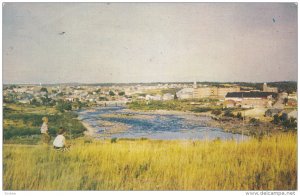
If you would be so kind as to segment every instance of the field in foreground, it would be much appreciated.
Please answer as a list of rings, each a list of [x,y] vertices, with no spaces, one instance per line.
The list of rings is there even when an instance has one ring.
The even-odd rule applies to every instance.
[[[232,141],[184,141],[118,140],[115,144],[108,141],[85,141],[81,139],[72,141],[74,144],[69,152],[62,153],[41,145],[14,145],[10,144],[4,145],[3,151],[4,171],[3,176],[4,190],[257,190],[261,189],[268,190],[297,190],[297,166],[296,162],[297,152],[297,134],[282,134],[259,140],[254,139],[239,143]]]

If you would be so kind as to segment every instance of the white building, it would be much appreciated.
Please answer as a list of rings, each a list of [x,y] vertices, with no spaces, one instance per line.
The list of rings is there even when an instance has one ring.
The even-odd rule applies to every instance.
[[[146,95],[146,100],[158,100],[156,101],[162,100],[162,96],[160,95],[156,95],[154,96],[150,95]]]
[[[177,97],[180,99],[189,99],[193,98],[193,94],[194,90],[193,88],[184,88],[182,89],[176,93]]]

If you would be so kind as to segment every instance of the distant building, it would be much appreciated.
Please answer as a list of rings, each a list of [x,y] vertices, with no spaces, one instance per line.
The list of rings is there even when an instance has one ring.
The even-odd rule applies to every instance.
[[[265,84],[264,82],[263,87],[263,92],[271,92],[278,93],[278,88],[274,87],[268,87],[266,82]]]
[[[162,96],[160,95],[156,95],[154,96],[150,95],[146,95],[146,100],[154,100],[158,101],[162,100]]]
[[[224,99],[227,93],[232,92],[240,92],[240,87],[236,86],[236,87],[221,88],[215,87],[203,87],[194,89],[193,96],[193,98],[209,98]]]
[[[237,87],[220,88],[216,87],[199,87],[198,89],[196,82],[195,82],[193,86],[193,88],[185,88],[177,92],[176,94],[179,99],[198,99],[205,98],[220,99],[224,99],[227,93],[230,92],[240,92],[240,87],[236,86]]]
[[[177,99],[191,99],[193,98],[193,94],[194,90],[193,88],[184,88],[182,89],[176,93],[177,97],[179,98]]]
[[[197,88],[197,83],[198,82],[194,81],[193,88]]]
[[[272,92],[229,92],[225,97],[225,101],[230,100],[231,100],[235,101],[236,105],[240,105],[240,106],[245,108],[264,107],[271,107],[272,105],[272,103],[277,96],[279,94]]]

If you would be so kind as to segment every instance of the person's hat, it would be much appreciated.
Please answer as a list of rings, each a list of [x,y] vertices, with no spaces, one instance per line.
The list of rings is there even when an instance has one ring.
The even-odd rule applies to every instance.
[[[42,120],[45,121],[49,119],[47,117],[43,117]]]

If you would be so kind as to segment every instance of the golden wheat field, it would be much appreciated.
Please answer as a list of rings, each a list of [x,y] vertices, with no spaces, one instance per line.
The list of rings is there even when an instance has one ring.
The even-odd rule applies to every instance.
[[[82,139],[72,141],[73,145],[69,152],[58,152],[49,147],[38,145],[4,145],[3,152],[4,171],[3,176],[4,190],[261,190],[297,190],[297,134],[282,134],[258,140],[253,139],[238,143],[234,141],[185,141],[119,140],[114,144],[108,140],[87,142]]]

